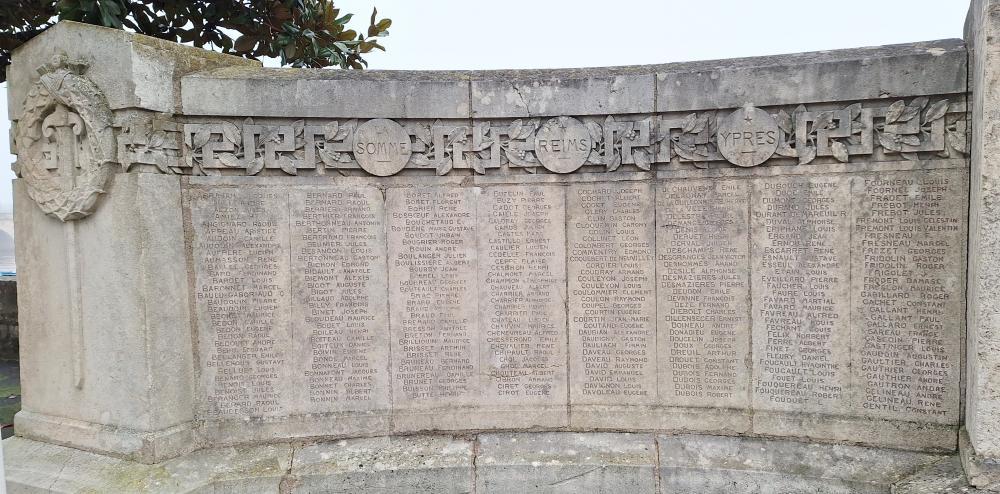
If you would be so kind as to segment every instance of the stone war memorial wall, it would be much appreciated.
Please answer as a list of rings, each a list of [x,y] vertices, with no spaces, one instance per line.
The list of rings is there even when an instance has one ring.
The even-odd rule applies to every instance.
[[[436,431],[642,431],[797,438],[923,451],[954,452],[965,416],[967,278],[972,136],[967,47],[959,40],[735,60],[615,68],[488,72],[349,72],[262,68],[251,62],[109,30],[63,22],[15,53],[9,88],[19,178],[15,190],[24,398],[16,429],[24,437],[155,463],[202,447],[307,438],[340,438]]]

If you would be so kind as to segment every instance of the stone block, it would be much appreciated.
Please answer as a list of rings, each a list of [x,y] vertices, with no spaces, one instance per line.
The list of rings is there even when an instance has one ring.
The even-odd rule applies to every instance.
[[[8,72],[8,117],[13,120],[19,120],[22,110],[22,105],[31,85],[38,79],[36,68],[49,62],[53,56],[63,52],[72,60],[82,60],[90,64],[86,74],[103,92],[112,110],[134,108],[167,113],[179,112],[181,108],[180,77],[184,74],[217,67],[230,66],[260,67],[260,62],[222,54],[114,29],[63,20],[45,32],[45,36],[38,36],[15,50]]]
[[[722,64],[717,61],[682,62],[656,67],[657,112],[686,112],[717,108],[737,108],[751,101],[755,106],[808,104],[831,101],[869,100],[918,96],[928,94],[966,93],[966,53],[962,40],[952,39],[931,42],[727,60]]]
[[[923,453],[871,449],[863,447],[748,438],[688,435],[684,436],[658,436],[660,485],[664,492],[691,494],[707,494],[740,492],[777,493],[802,492],[828,494],[889,493],[892,484],[920,469],[939,460],[941,456]]]
[[[194,399],[190,389],[193,375],[186,272],[176,268],[175,260],[184,258],[184,231],[180,209],[180,185],[178,177],[147,174],[116,174],[100,211],[83,223],[64,223],[43,214],[26,195],[19,181],[15,182],[15,197],[18,270],[24,277],[18,285],[21,325],[26,333],[21,342],[22,411],[15,419],[20,435],[152,462],[196,446],[189,441]]]
[[[185,115],[293,117],[361,118],[470,118],[469,77],[463,73],[445,72],[367,71],[363,74],[337,70],[251,69],[240,67],[229,67],[183,77],[181,99]]]
[[[656,487],[655,471],[656,451],[652,436],[641,434],[620,434],[552,433],[512,434],[483,434],[479,436],[476,464],[476,492],[484,494],[516,492],[577,493],[655,492]]]
[[[648,113],[654,110],[654,77],[651,73],[633,69],[575,69],[554,71],[530,71],[476,72],[471,74],[472,114],[473,118],[519,118],[568,115],[600,115],[612,113]]]
[[[990,485],[1000,480],[1000,301],[1000,272],[995,268],[1000,261],[1000,204],[995,199],[1000,193],[1000,121],[997,117],[1000,108],[997,87],[1000,82],[1000,45],[995,41],[1000,29],[1000,3],[994,0],[973,0],[965,26],[965,37],[969,50],[971,102],[971,143],[967,309],[968,333],[964,424],[969,437],[968,450],[963,453],[966,459],[979,458],[978,467],[965,460],[965,465],[973,485]]]
[[[283,484],[296,493],[353,494],[395,492],[420,493],[464,493],[472,491],[475,482],[473,471],[473,442],[445,436],[406,436],[350,440],[309,445],[295,451],[291,478]]]

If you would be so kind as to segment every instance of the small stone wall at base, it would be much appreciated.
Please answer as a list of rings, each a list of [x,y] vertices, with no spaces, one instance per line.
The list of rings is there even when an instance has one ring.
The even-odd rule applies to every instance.
[[[961,474],[953,457],[924,453],[768,439],[693,435],[672,436],[619,433],[486,433],[467,436],[425,435],[357,439],[300,445],[280,444],[202,450],[155,465],[146,465],[20,438],[4,441],[9,492],[77,492],[81,491],[173,493],[209,491],[271,493],[373,493],[394,492],[419,493],[649,493],[704,494],[744,492],[767,494],[806,492],[821,494],[928,494],[927,486],[959,486]]]

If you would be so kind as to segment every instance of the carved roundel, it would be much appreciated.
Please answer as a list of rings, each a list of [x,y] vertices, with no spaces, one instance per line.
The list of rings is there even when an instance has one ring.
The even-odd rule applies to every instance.
[[[593,143],[590,133],[586,127],[577,119],[570,117],[557,117],[546,121],[536,133],[534,140],[534,150],[538,159],[545,168],[556,173],[570,173],[581,167],[589,156]]]
[[[353,150],[356,159],[361,168],[375,176],[390,176],[402,170],[409,160],[411,153],[410,138],[404,128],[394,121],[386,119],[372,119],[360,125],[355,132]]]
[[[720,122],[717,137],[717,142],[719,150],[726,159],[737,166],[746,167],[758,166],[768,160],[777,151],[779,134],[777,124],[773,117],[765,111],[755,108],[750,103],[735,111]]]
[[[30,90],[25,100],[23,113],[16,127],[15,141],[18,157],[14,171],[25,181],[27,193],[45,213],[64,221],[82,218],[93,212],[98,196],[102,193],[112,173],[110,164],[114,161],[115,141],[112,128],[112,114],[103,95],[94,83],[81,75],[86,68],[84,63],[68,61],[65,55],[58,55],[49,63],[39,68],[40,79]]]

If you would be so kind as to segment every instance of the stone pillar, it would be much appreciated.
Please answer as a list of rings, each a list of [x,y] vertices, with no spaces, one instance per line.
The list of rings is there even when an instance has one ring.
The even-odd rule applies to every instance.
[[[967,19],[964,36],[970,53],[969,80],[971,95],[971,165],[968,291],[968,334],[967,338],[966,419],[960,442],[963,461],[970,483],[978,487],[1000,488],[1000,268],[1000,135],[1000,40],[1000,0],[973,0]]]
[[[177,150],[180,143],[158,142],[156,121],[179,110],[180,77],[190,71],[251,62],[114,30],[64,21],[15,51],[9,79],[9,117],[16,122],[15,143],[19,176],[14,189],[17,270],[24,275],[17,292],[24,338],[20,341],[23,407],[15,418],[17,435],[145,462],[156,462],[198,447],[193,434],[193,351],[187,271],[175,261],[185,257],[185,241],[181,208],[181,176],[124,172],[156,171],[156,161],[142,158],[148,149]],[[137,157],[130,171],[120,157]]]

